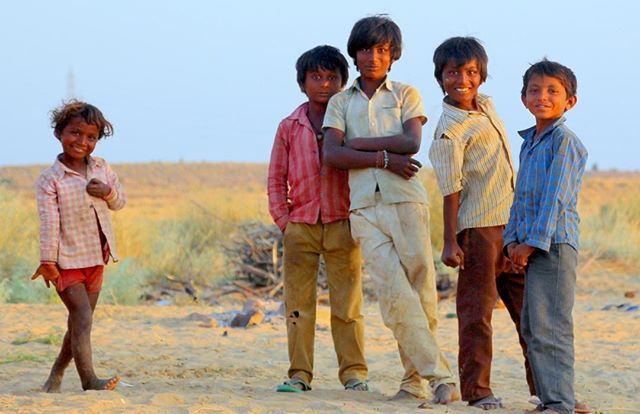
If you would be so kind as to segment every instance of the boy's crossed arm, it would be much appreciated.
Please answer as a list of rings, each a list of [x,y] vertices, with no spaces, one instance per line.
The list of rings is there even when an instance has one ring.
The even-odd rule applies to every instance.
[[[325,129],[325,143],[323,147],[323,159],[326,164],[335,168],[350,169],[384,167],[379,164],[378,151],[386,151],[388,159],[386,167],[392,172],[406,179],[411,179],[423,165],[418,161],[410,156],[418,151],[420,146],[422,122],[418,117],[407,120],[403,125],[403,133],[391,136],[383,137],[355,138],[345,142],[345,135],[343,131],[330,127]]]
[[[419,151],[421,143],[422,122],[420,117],[410,119],[403,123],[403,133],[394,135],[382,137],[353,138],[344,144],[353,149],[361,151],[377,151],[386,150],[394,154],[411,155],[415,154]]]

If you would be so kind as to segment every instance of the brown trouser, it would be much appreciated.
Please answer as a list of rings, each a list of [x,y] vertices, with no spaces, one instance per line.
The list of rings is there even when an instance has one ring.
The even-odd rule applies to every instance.
[[[472,402],[491,395],[490,380],[492,357],[492,314],[498,295],[504,303],[515,325],[525,359],[526,378],[531,395],[536,395],[530,367],[526,354],[526,345],[520,331],[520,316],[523,302],[524,286],[524,274],[509,273],[510,264],[502,253],[503,243],[503,226],[490,227],[465,229],[457,235],[458,243],[465,254],[464,269],[459,272],[456,303],[459,326],[459,371],[462,399]]]
[[[288,223],[284,235],[284,289],[290,366],[288,372],[290,378],[295,376],[309,383],[313,377],[314,343],[316,316],[316,304],[317,278],[320,255],[324,258],[329,289],[331,313],[331,330],[339,366],[339,378],[343,385],[350,379],[366,380],[369,374],[364,356],[364,323],[361,311],[362,297],[361,274],[361,254],[359,248],[352,239],[348,219],[325,224]]]

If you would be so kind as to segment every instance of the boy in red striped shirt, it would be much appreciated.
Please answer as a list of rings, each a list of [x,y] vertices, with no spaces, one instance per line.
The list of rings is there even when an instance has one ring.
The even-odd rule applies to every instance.
[[[268,181],[269,209],[274,221],[283,232],[284,254],[284,289],[289,357],[288,379],[276,389],[280,392],[301,392],[311,390],[316,312],[316,290],[319,261],[322,254],[326,265],[331,307],[331,329],[339,366],[339,379],[347,390],[368,391],[368,370],[364,356],[364,330],[361,309],[362,298],[361,277],[361,257],[359,248],[352,239],[349,224],[349,199],[348,172],[323,165],[322,158],[323,137],[321,128],[329,99],[343,88],[348,78],[348,63],[338,49],[330,46],[319,46],[302,54],[296,64],[298,86],[308,99],[279,124],[270,159]]]

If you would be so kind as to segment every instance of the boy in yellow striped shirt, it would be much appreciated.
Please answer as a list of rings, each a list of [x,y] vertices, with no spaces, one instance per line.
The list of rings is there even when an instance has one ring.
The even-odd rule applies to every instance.
[[[442,260],[445,265],[459,268],[456,304],[459,324],[459,371],[462,399],[472,406],[487,410],[502,407],[501,399],[495,396],[490,386],[492,354],[492,312],[498,296],[502,299],[514,323],[525,358],[526,377],[531,395],[536,394],[526,354],[526,345],[520,333],[520,315],[522,307],[524,287],[524,275],[511,272],[511,265],[502,253],[502,233],[507,222],[514,192],[515,175],[507,137],[503,123],[496,113],[490,97],[478,93],[479,86],[486,80],[488,60],[485,50],[477,39],[470,37],[453,37],[444,42],[434,51],[435,76],[444,93],[443,111],[436,128],[429,154],[443,197],[444,241]]]

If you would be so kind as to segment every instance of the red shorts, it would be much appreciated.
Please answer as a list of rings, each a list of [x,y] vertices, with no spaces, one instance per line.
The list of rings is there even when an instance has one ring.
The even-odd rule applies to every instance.
[[[101,265],[91,267],[72,269],[59,269],[60,276],[56,281],[56,288],[58,292],[64,291],[67,287],[82,283],[85,285],[87,293],[95,293],[100,292],[103,279],[103,274],[104,266]]]

